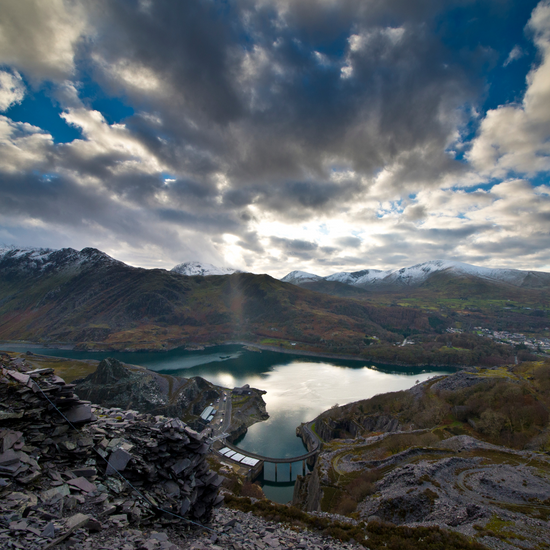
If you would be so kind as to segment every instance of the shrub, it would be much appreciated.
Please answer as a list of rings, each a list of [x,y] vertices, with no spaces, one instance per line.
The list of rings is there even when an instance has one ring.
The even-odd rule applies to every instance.
[[[240,492],[241,496],[245,497],[249,497],[257,499],[264,499],[265,495],[263,491],[259,485],[255,483],[249,482],[251,481],[246,481],[243,485]]]

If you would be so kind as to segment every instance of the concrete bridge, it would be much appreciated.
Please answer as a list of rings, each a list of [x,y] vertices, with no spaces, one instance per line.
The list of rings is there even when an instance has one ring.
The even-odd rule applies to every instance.
[[[312,423],[303,424],[303,430],[309,434],[315,445],[314,449],[302,455],[288,458],[277,458],[264,456],[259,454],[244,450],[224,440],[224,446],[239,455],[249,459],[254,459],[260,462],[253,467],[254,473],[253,480],[262,472],[264,463],[271,463],[275,465],[275,481],[277,481],[277,464],[289,464],[289,468],[290,480],[292,477],[292,464],[298,462],[302,462],[302,475],[305,475],[306,465],[306,461],[310,458],[316,456],[320,451],[321,445],[320,441],[311,429],[310,424]],[[231,459],[231,455],[227,457]]]

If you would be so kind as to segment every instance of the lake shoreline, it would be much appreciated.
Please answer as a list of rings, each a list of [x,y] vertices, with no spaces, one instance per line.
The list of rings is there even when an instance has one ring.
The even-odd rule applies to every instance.
[[[416,368],[452,368],[460,370],[471,367],[464,365],[432,364],[420,363],[421,364],[405,363],[397,361],[387,362],[379,360],[375,361],[362,357],[324,353],[320,352],[303,351],[299,349],[293,350],[283,349],[275,346],[271,346],[249,342],[239,341],[228,341],[218,345],[239,345],[252,347],[261,350],[270,351],[289,355],[306,356],[338,360],[353,361],[368,363],[372,365],[377,365],[394,366]]]
[[[362,357],[335,354],[302,350],[299,348],[292,350],[252,342],[240,341],[224,341],[224,342],[212,344],[202,344],[196,349],[189,346],[181,346],[178,348],[162,350],[149,350],[145,349],[133,350],[136,353],[165,353],[179,349],[184,349],[188,351],[195,351],[212,347],[228,345],[240,345],[240,346],[289,355],[331,359],[335,360],[352,361],[367,363],[373,366],[396,366],[406,368],[450,368],[460,370],[470,368],[465,365],[433,364],[421,363],[406,363],[397,361],[385,362],[379,360],[375,361]],[[76,349],[77,344],[62,343],[54,344],[40,344],[31,342],[11,341],[0,341],[0,351],[3,345],[15,345],[23,347],[27,346],[29,350],[36,349],[41,349],[75,351],[84,351]],[[116,353],[122,352],[125,350],[116,350],[115,349],[90,349],[85,351],[90,353],[107,353],[111,352]]]

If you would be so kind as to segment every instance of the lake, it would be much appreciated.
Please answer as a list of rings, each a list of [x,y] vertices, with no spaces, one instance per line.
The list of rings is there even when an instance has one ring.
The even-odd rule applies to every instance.
[[[286,354],[269,351],[255,352],[249,351],[238,345],[218,346],[199,351],[173,350],[169,352],[83,352],[68,350],[33,348],[28,346],[1,344],[0,349],[23,351],[30,349],[36,353],[76,359],[100,359],[113,357],[127,363],[139,365],[160,373],[186,377],[201,376],[214,384],[230,388],[246,384],[267,391],[264,397],[270,417],[267,421],[254,424],[237,443],[239,447],[262,455],[280,458],[298,456],[306,452],[303,443],[295,434],[297,425],[312,419],[335,404],[341,405],[371,397],[377,394],[406,389],[429,378],[455,371],[442,369],[432,370],[414,367],[377,366],[365,361],[350,361]],[[301,464],[292,468],[292,479],[289,478],[289,468],[283,464],[278,467],[278,483],[274,483],[274,465],[266,464],[261,482],[267,497],[277,502],[287,502],[292,498],[293,482],[301,470]]]

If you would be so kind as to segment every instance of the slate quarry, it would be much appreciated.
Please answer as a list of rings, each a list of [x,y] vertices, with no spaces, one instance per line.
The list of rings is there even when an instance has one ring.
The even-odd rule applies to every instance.
[[[101,407],[79,399],[72,384],[67,384],[50,369],[31,369],[23,359],[0,354],[0,548],[46,548],[72,536],[74,532],[85,527],[90,532],[108,527],[140,527],[176,523],[180,525],[209,523],[215,506],[220,505],[223,499],[218,490],[223,479],[209,468],[206,459],[211,443],[180,420],[119,409]]]

